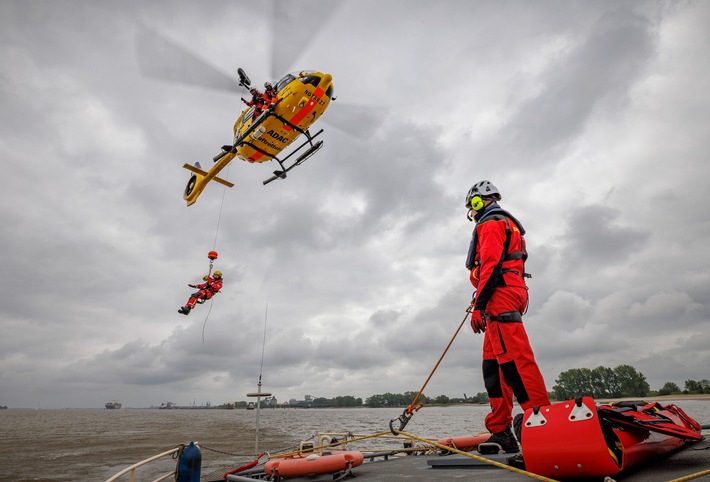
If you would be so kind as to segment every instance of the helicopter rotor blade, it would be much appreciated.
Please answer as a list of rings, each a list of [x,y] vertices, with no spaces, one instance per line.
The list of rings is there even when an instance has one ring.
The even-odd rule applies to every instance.
[[[322,26],[326,24],[331,16],[340,6],[341,2],[314,0],[299,0],[298,2],[292,1],[275,1],[271,4],[273,8],[272,23],[271,70],[270,74],[272,78],[282,75],[292,69],[298,60],[302,51],[312,44],[314,37],[322,31]]]
[[[382,124],[387,110],[378,106],[371,106],[359,104],[343,103],[339,99],[330,105],[327,113],[324,117],[323,122],[333,126],[343,132],[361,139],[367,139],[371,137]]]
[[[306,50],[314,46],[316,37],[343,4],[342,2],[324,2],[320,0],[306,0],[292,1],[274,0],[272,4],[273,12],[271,16],[272,35],[271,60],[271,76],[280,75],[293,69]],[[351,104],[337,101],[332,103],[323,119],[324,123],[332,126],[345,133],[362,139],[370,137],[381,124],[385,110],[378,107]],[[328,69],[327,65],[309,66],[304,65],[299,68],[311,68]],[[335,82],[337,92],[337,78]]]
[[[138,25],[135,40],[136,57],[140,73],[146,77],[166,81],[202,87],[216,90],[232,92],[243,92],[242,88],[238,85],[236,78],[221,71],[206,62],[196,55],[190,52],[184,47],[172,41],[155,31],[149,29],[143,25]]]

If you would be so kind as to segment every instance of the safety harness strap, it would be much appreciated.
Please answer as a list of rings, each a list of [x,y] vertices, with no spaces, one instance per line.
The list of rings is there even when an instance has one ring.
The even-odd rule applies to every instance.
[[[488,318],[493,321],[504,322],[504,323],[509,322],[522,322],[522,316],[520,312],[516,311],[510,311],[508,312],[504,312],[497,315],[487,315]]]

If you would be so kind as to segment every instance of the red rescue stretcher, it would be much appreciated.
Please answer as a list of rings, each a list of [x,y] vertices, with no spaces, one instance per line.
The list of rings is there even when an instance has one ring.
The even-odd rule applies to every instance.
[[[521,444],[526,470],[536,474],[556,479],[568,479],[610,476],[681,449],[689,444],[703,439],[701,425],[686,414],[678,406],[637,401],[597,406],[591,397],[581,397],[577,399],[526,410],[524,414],[521,435]]]

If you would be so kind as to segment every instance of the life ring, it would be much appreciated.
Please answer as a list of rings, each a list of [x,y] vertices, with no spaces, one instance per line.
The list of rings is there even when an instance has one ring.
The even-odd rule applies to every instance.
[[[444,438],[438,440],[438,444],[444,445],[466,452],[477,449],[478,445],[486,441],[490,438],[491,434],[486,432],[474,435]]]
[[[271,460],[264,465],[264,471],[270,476],[275,473],[276,475],[286,477],[295,477],[331,473],[347,470],[362,464],[364,460],[364,455],[359,451],[334,451],[291,458],[275,459]]]

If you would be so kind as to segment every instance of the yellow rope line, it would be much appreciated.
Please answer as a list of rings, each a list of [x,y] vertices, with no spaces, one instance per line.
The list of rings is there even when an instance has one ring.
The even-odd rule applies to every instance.
[[[457,454],[500,468],[538,480],[548,482],[558,482],[554,479],[549,478],[507,465],[469,452],[465,452],[453,447],[441,444],[435,441],[397,430],[397,434],[419,441],[442,450]],[[352,443],[377,437],[390,435],[392,431],[385,431],[348,439],[325,445],[302,450],[296,450],[288,453],[273,455],[268,455],[269,459],[287,458],[308,453],[312,453],[319,449],[338,446],[348,443]],[[685,482],[699,478],[710,474],[710,468],[702,471],[668,481],[669,482]],[[412,447],[411,449],[402,451],[421,451],[423,448]]]
[[[386,435],[391,434],[390,430],[382,432],[376,433],[359,437],[336,442],[331,444],[320,446],[316,446],[311,448],[300,450],[296,450],[287,453],[274,455],[269,455],[269,459],[276,458],[286,458],[295,456],[300,455],[304,453],[311,453],[319,449],[343,445],[345,443],[351,443],[368,439],[382,436]]]
[[[437,442],[433,442],[425,439],[405,432],[397,431],[400,434],[417,440],[422,441],[444,450],[462,455],[473,459],[482,462],[516,473],[541,481],[552,482],[558,482],[552,479],[529,472],[483,457],[468,452],[464,452],[449,446],[444,445]]]
[[[446,451],[459,454],[487,464],[529,477],[538,480],[548,482],[557,482],[555,480],[501,463],[472,453],[462,451],[452,447],[435,442],[435,441],[397,430],[397,434],[419,441]],[[341,445],[344,443],[350,443],[392,434],[390,430],[354,438],[342,442],[340,441],[329,445],[319,446],[303,450],[298,450],[283,454],[273,455],[269,455],[269,459],[286,458],[305,453],[311,453],[319,449]]]
[[[446,347],[433,369],[424,383],[421,389],[407,408],[406,412],[410,414],[415,411],[419,410],[423,404],[421,404],[418,406],[415,405],[418,400],[446,354],[463,326],[470,312],[470,307],[466,309],[466,314],[460,324],[458,328]]]
[[[690,475],[674,479],[668,482],[683,482],[695,479],[706,475],[710,475],[710,469],[707,469],[700,472],[695,473]]]

